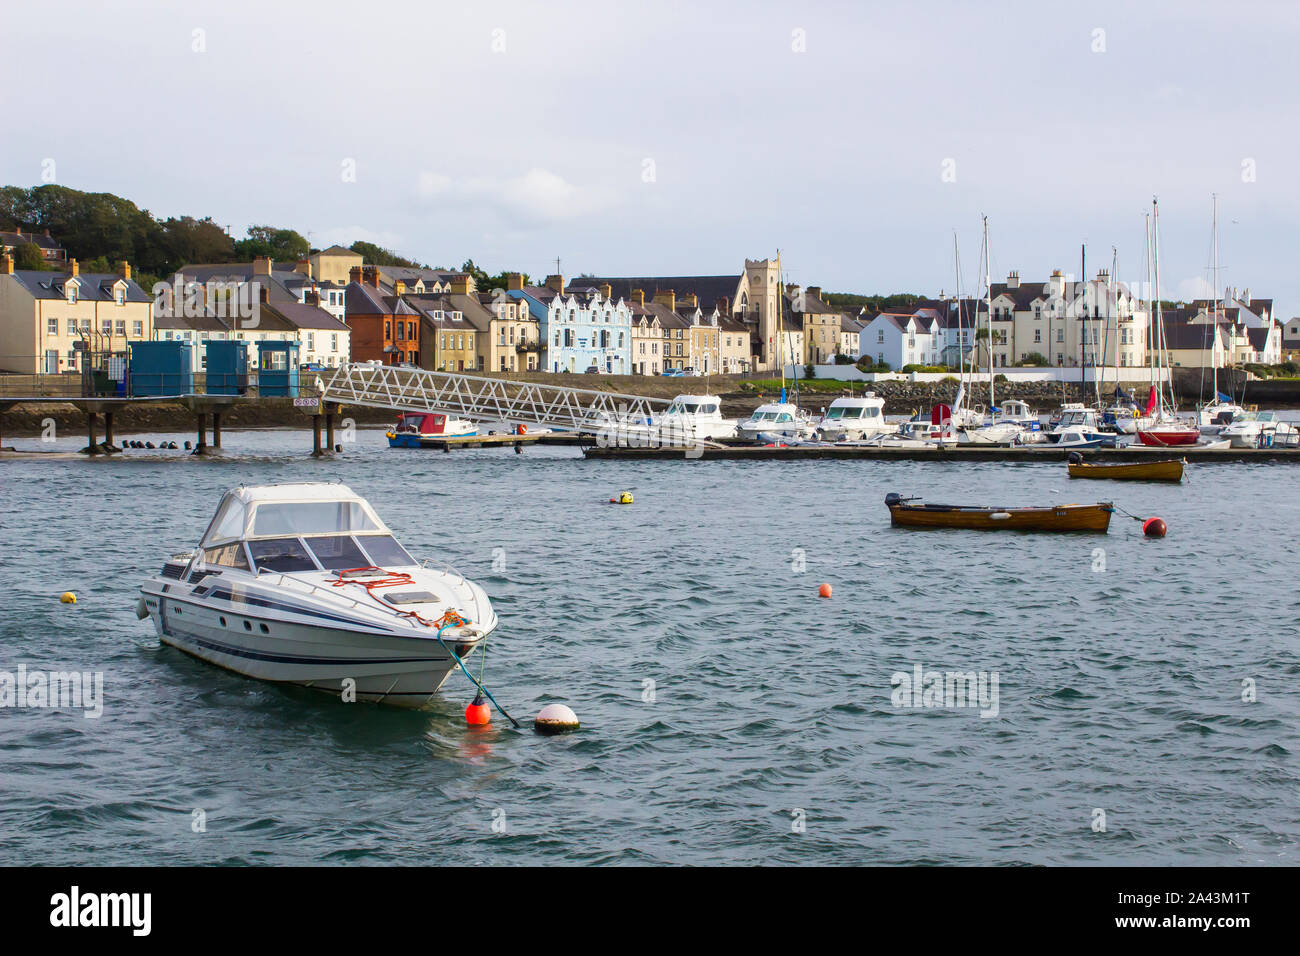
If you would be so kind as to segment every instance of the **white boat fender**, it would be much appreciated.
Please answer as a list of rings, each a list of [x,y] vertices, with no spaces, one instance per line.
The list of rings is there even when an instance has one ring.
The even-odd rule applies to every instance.
[[[144,619],[149,616],[148,608],[143,597],[137,599],[136,611],[138,619]]]
[[[1007,512],[997,512],[990,515],[990,520],[1008,520],[1013,516]]]

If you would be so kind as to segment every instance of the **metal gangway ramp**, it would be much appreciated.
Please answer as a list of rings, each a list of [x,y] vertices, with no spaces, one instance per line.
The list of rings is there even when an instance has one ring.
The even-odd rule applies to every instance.
[[[377,363],[350,363],[339,367],[327,381],[323,375],[316,381],[323,401],[400,410],[452,413],[473,421],[532,424],[591,432],[629,422],[640,423],[668,406],[670,400],[612,392],[384,365]]]

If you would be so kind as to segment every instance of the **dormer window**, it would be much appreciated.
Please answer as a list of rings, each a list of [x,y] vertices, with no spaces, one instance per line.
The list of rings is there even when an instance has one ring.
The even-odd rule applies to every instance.
[[[126,289],[124,285],[118,285],[115,291],[115,302],[117,306],[124,306],[126,303]]]
[[[71,305],[75,305],[78,300],[78,286],[74,283],[69,283],[66,289],[66,296],[67,302]]]

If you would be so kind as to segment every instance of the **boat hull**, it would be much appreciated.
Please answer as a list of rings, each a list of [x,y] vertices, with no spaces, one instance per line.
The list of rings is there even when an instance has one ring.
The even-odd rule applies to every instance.
[[[259,614],[253,605],[232,609],[150,592],[147,588],[142,599],[161,642],[206,662],[241,675],[274,683],[291,684],[339,695],[355,695],[354,700],[410,709],[426,708],[457,664],[445,648],[431,636],[408,637],[347,628],[309,624],[270,614]],[[447,644],[461,656],[472,652],[478,641],[454,642],[448,638]]]
[[[1079,532],[1106,533],[1114,506],[1110,503],[1099,503],[1095,505],[1067,505],[1048,507],[995,509],[929,504],[918,505],[902,503],[889,505],[892,525],[901,527],[1044,532]]]
[[[1068,471],[1070,478],[1160,481],[1177,482],[1182,481],[1185,459],[1168,459],[1163,461],[1103,464],[1089,463],[1068,463]]]
[[[1200,439],[1200,433],[1198,429],[1192,428],[1190,429],[1162,430],[1141,430],[1137,432],[1138,439],[1142,445],[1152,447],[1166,447],[1192,445]]]

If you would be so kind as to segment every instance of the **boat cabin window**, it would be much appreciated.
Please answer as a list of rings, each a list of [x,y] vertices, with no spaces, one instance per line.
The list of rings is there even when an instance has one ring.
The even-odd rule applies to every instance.
[[[783,412],[776,416],[774,420],[779,423],[787,423],[793,421],[793,417],[787,412]]]
[[[235,542],[227,545],[205,549],[203,555],[204,565],[233,568],[248,570],[248,561],[241,542]]]
[[[359,537],[358,541],[369,555],[370,559],[368,563],[378,567],[390,568],[416,565],[417,563],[391,535],[365,535]]]
[[[258,504],[255,511],[252,532],[254,536],[274,535],[321,534],[381,530],[359,501],[322,501],[318,502],[267,502]]]
[[[217,517],[214,521],[208,540],[215,541],[237,539],[243,536],[245,516],[245,507],[234,495],[228,495]]]
[[[316,570],[316,566],[310,555],[297,537],[286,537],[248,541],[249,550],[258,573],[265,571],[285,572],[310,571]]]
[[[842,406],[830,408],[828,412],[828,418],[833,419],[855,419],[863,417],[864,411],[872,411],[869,409],[865,409],[861,407],[847,407]]]
[[[305,538],[305,542],[324,570],[341,570],[368,567],[371,563],[351,536],[343,535],[331,535]]]

